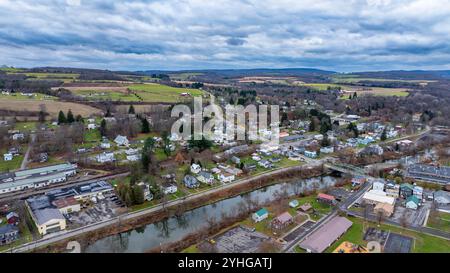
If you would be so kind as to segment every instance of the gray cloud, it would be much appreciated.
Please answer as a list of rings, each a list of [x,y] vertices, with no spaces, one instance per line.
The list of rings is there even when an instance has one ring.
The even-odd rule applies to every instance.
[[[204,1],[198,0],[109,1],[105,0],[43,0],[38,2],[31,0],[1,0],[0,8],[0,64],[31,67],[48,65],[137,70],[146,69],[244,68],[259,67],[314,67],[341,71],[383,69],[450,69],[450,0],[400,0],[396,1],[384,0],[351,1],[281,0]]]

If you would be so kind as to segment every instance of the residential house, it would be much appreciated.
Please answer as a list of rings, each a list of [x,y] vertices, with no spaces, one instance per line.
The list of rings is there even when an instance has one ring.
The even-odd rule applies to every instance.
[[[176,193],[178,189],[177,190],[177,185],[174,183],[169,182],[165,182],[164,184],[163,182],[162,189],[164,194],[166,195],[168,194],[172,194]]]
[[[440,205],[449,205],[450,203],[450,192],[440,190],[435,192],[434,192],[433,196],[434,198],[434,202]]]
[[[114,153],[110,152],[111,153],[102,152],[104,153],[98,154],[96,158],[98,163],[104,163],[111,162],[115,161],[115,158]]]
[[[267,209],[263,208],[261,208],[261,209],[252,214],[252,218],[256,224],[257,223],[260,222],[265,219],[268,218],[269,213],[268,213]]]
[[[236,176],[238,176],[242,174],[243,172],[242,170],[238,168],[234,168],[230,167],[231,168],[226,168],[225,171]]]
[[[400,196],[405,199],[413,195],[414,190],[414,186],[408,183],[404,183],[400,185]]]
[[[19,215],[15,212],[11,212],[6,215],[7,223],[11,225],[17,225],[19,222]]]
[[[87,125],[87,129],[89,130],[93,130],[97,128],[97,125],[93,123],[91,123]]]
[[[241,162],[240,158],[236,157],[237,156],[232,156],[231,159],[232,162],[236,164],[240,164]]]
[[[356,176],[352,178],[351,182],[353,187],[356,186],[361,185],[366,182],[366,178],[363,176]]]
[[[144,200],[146,201],[150,201],[154,199],[152,192],[151,192],[149,184],[142,182],[141,182],[136,185],[140,186],[143,190],[144,196]]]
[[[262,160],[258,162],[258,165],[262,167],[267,169],[272,167],[272,164],[267,160]]]
[[[111,146],[110,142],[106,139],[105,139],[101,142],[100,147],[103,149],[110,149],[111,147]]]
[[[224,183],[228,183],[234,181],[235,179],[235,175],[228,173],[220,173],[218,177],[220,181]]]
[[[139,161],[141,159],[141,155],[139,154],[134,154],[132,155],[128,155],[126,156],[126,160],[133,162]]]
[[[379,191],[383,192],[385,187],[385,184],[383,180],[377,180],[373,182],[372,186],[372,190],[375,191]]]
[[[284,228],[288,226],[293,223],[293,219],[292,215],[288,212],[284,212],[272,220],[271,225],[273,229],[275,229],[279,230]]]
[[[398,198],[400,193],[400,185],[390,182],[388,183],[387,183],[385,187],[385,191],[387,195],[388,196],[395,197],[393,198]]]
[[[334,196],[323,193],[319,193],[317,196],[317,201],[321,203],[329,204],[330,205],[334,205],[336,202],[336,200]]]
[[[206,184],[213,184],[214,182],[214,178],[212,174],[208,172],[201,171],[198,175],[197,177],[198,181],[199,181]]]
[[[4,161],[9,161],[13,160],[13,155],[11,153],[7,153],[5,154],[4,155]]]
[[[119,146],[129,146],[129,142],[126,136],[118,135],[114,140],[115,143]]]
[[[24,138],[24,134],[22,133],[15,133],[17,134],[13,134],[12,137],[13,140],[23,140]]]
[[[295,199],[289,202],[289,206],[292,208],[297,208],[295,207],[299,206],[299,201]]]
[[[191,173],[198,174],[201,170],[201,166],[198,164],[195,163],[191,165],[190,169]]]
[[[326,147],[324,147],[320,148],[320,153],[329,154],[329,153],[333,153],[334,151],[334,147],[330,146]]]
[[[413,191],[413,195],[417,197],[420,200],[424,199],[423,198],[423,188],[419,186],[414,186]]]
[[[416,210],[419,206],[420,205],[420,201],[415,195],[411,195],[406,199],[406,203],[405,204],[406,208],[412,209]]]
[[[47,162],[49,157],[48,158],[48,154],[46,153],[41,153],[38,155],[38,159],[40,163]]]
[[[11,243],[15,241],[19,238],[19,230],[16,226],[12,225],[2,225],[4,226],[0,226],[0,245],[6,245]]]
[[[191,189],[200,187],[199,186],[199,183],[197,179],[193,176],[191,175],[187,175],[183,178],[183,182],[186,187]]]
[[[307,212],[313,208],[311,204],[310,203],[306,203],[302,205],[298,208],[302,211],[305,212]]]
[[[257,165],[255,164],[250,163],[246,163],[245,165],[244,163],[244,170],[248,172],[250,172],[256,169],[257,167]]]
[[[305,156],[311,158],[315,158],[317,157],[317,153],[318,152],[314,151],[305,150],[304,153]]]

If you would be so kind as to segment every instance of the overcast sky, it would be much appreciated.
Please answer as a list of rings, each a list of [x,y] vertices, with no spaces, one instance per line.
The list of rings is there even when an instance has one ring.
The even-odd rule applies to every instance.
[[[243,0],[238,1],[170,0],[153,1],[87,0],[0,0],[0,64],[21,67],[54,66],[101,68],[114,70],[252,68],[311,67],[339,71],[383,70],[394,69],[450,69],[450,0],[335,0],[331,1],[311,0]]]

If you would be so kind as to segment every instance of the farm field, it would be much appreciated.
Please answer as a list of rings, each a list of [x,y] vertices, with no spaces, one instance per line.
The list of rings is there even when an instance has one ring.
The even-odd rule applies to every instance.
[[[80,104],[69,102],[64,102],[44,100],[43,101],[35,100],[0,100],[0,109],[4,110],[21,111],[39,111],[41,104],[45,105],[47,111],[52,117],[56,117],[60,110],[67,112],[70,108],[75,115],[81,114],[84,117],[86,117],[93,114],[97,114],[101,113],[101,110],[87,105]]]
[[[31,73],[25,72],[26,73],[13,71],[14,72],[7,72],[10,74],[23,74],[29,77],[32,77],[38,79],[59,79],[63,80],[64,79],[68,79],[72,80],[76,79],[80,76],[79,74],[71,73],[35,73],[29,72]]]
[[[188,93],[192,96],[201,96],[203,93],[203,91],[197,89],[179,88],[172,87],[158,84],[138,84],[134,85],[131,85],[127,87],[143,99],[141,101],[150,102],[176,102],[180,100],[180,95],[183,93]]]
[[[371,94],[377,96],[408,96],[409,94],[406,88],[395,88],[373,87],[358,86],[348,85],[335,84],[323,83],[305,83],[301,85],[310,87],[320,91],[325,91],[329,88],[333,88],[340,87],[344,94],[343,100],[349,97],[347,96],[355,92],[359,95]]]
[[[427,83],[434,82],[436,81],[428,80],[405,80],[397,79],[377,78],[371,78],[359,77],[356,75],[349,75],[348,77],[344,76],[336,76],[332,77],[332,81],[336,83],[357,83],[363,81],[384,82],[399,82],[418,83]]]
[[[4,94],[0,94],[0,100],[56,100],[57,98],[53,96],[41,94],[42,93],[33,93],[33,96],[29,96],[23,95],[19,93],[11,93],[8,95]]]

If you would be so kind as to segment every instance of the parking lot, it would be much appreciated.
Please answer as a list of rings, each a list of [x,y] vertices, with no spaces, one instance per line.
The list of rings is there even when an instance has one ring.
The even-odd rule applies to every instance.
[[[431,207],[431,203],[430,202],[426,202],[416,210],[406,208],[402,205],[397,202],[394,213],[390,219],[398,223],[403,223],[401,222],[406,221],[407,225],[414,226],[422,226],[425,220],[427,212],[430,208]]]
[[[314,226],[315,222],[309,220],[307,221],[298,227],[288,234],[283,238],[286,242],[288,242],[292,241],[298,237],[299,237],[307,231],[312,227]]]
[[[89,204],[83,204],[81,211],[70,214],[68,221],[69,226],[73,228],[79,227],[91,224],[102,221],[108,220],[120,214],[122,209],[124,210],[122,202],[114,195],[103,198],[103,200],[97,200],[95,204],[95,202],[89,202]]]
[[[204,242],[203,244],[208,244],[213,244],[215,248],[218,253],[253,253],[257,252],[261,244],[266,241],[270,241],[270,237],[263,234],[242,226],[238,226],[223,233],[213,238],[214,243],[208,242]],[[202,244],[199,244],[199,248],[202,250]],[[203,247],[207,247],[205,245]]]

